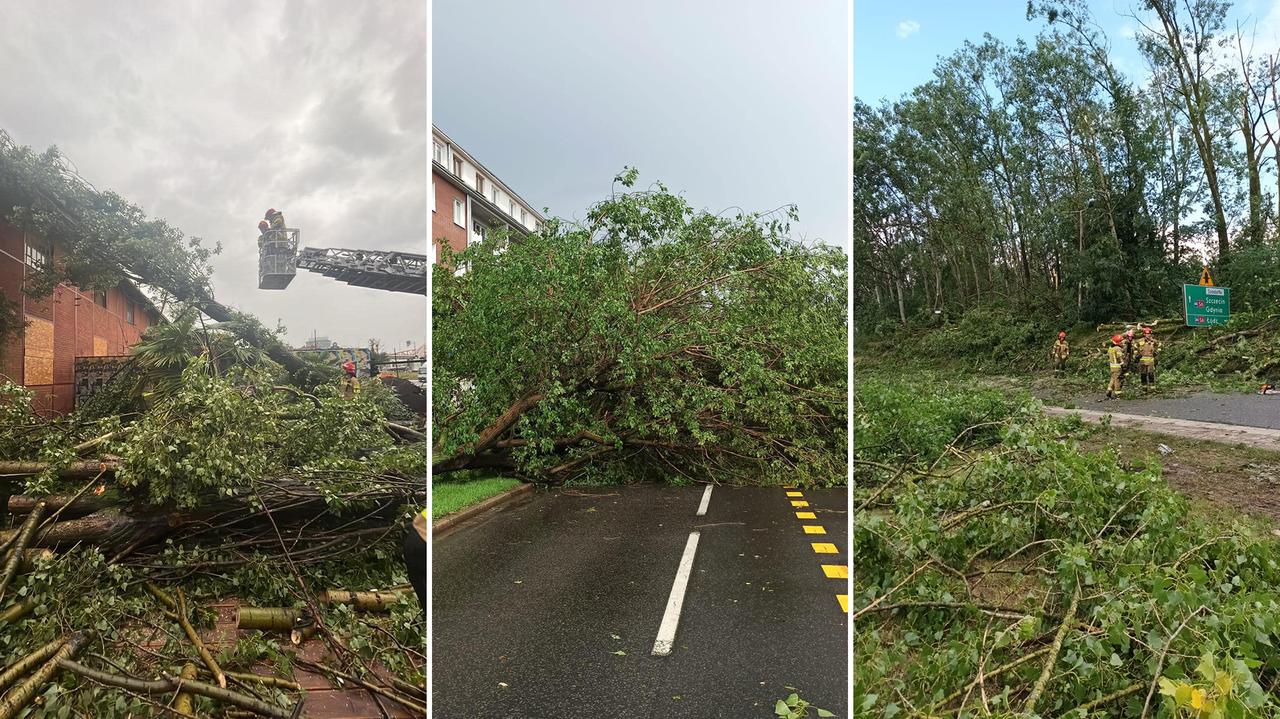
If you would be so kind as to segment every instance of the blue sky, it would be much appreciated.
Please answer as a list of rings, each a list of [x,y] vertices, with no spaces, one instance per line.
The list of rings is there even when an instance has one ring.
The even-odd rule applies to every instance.
[[[951,54],[967,40],[980,42],[984,31],[1011,45],[1018,37],[1031,39],[1045,27],[1044,19],[1026,20],[1026,0],[983,0],[972,4],[936,0],[902,0],[887,2],[854,0],[854,89],[856,97],[873,105],[886,98],[895,99],[930,80],[938,57]],[[1091,0],[1090,5],[1095,18],[1111,42],[1113,58],[1120,69],[1135,76],[1144,71],[1145,65],[1131,36],[1140,26],[1129,16],[1149,17],[1149,11],[1136,11],[1138,0]],[[1238,18],[1242,23],[1257,21],[1257,50],[1280,47],[1280,0],[1239,0],[1228,15],[1228,26],[1233,29]]]

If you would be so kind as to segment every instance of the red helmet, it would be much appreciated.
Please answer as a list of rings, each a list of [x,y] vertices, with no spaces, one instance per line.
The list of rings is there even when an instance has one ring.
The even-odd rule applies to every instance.
[[[1065,339],[1066,335],[1066,333],[1061,331],[1058,334],[1058,338],[1061,339]]]
[[[271,208],[266,211],[265,216],[267,219],[278,213],[277,209]]]
[[[1121,344],[1124,341],[1121,335],[1117,334],[1112,336],[1112,342],[1117,345]]]
[[[264,230],[269,229],[270,225],[268,221],[264,219],[259,222],[258,226],[260,230]]]

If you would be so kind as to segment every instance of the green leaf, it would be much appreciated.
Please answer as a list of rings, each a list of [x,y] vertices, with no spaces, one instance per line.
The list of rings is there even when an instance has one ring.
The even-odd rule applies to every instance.
[[[784,700],[778,700],[775,706],[775,715],[784,717],[790,714],[790,709]]]

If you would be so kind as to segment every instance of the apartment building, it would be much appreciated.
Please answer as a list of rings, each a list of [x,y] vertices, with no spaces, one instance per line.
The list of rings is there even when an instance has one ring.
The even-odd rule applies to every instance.
[[[493,229],[505,226],[516,232],[535,232],[546,219],[492,172],[433,124],[432,171],[432,262],[436,262],[440,247],[447,244],[455,253],[476,242],[482,242]]]

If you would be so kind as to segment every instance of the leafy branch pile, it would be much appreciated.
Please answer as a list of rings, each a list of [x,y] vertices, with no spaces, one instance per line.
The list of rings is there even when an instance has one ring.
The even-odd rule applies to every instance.
[[[861,377],[855,402],[857,487],[854,537],[855,705],[863,715],[972,716],[1275,716],[1280,685],[1280,621],[1280,568],[1277,539],[1243,524],[1211,527],[1162,481],[1159,467],[1107,452],[1082,453],[1075,439],[1084,431],[1077,422],[1045,419],[1031,403],[969,385]]]
[[[4,476],[11,528],[0,533],[0,654],[6,660],[0,678],[0,717],[16,716],[25,707],[37,707],[30,716],[127,716],[162,712],[160,705],[201,717],[228,706],[260,715],[289,717],[300,695],[290,678],[294,666],[339,678],[417,713],[423,703],[425,621],[416,597],[408,588],[399,550],[409,519],[425,502],[425,450],[419,430],[388,420],[386,408],[399,402],[379,383],[369,383],[352,397],[334,382],[304,389],[287,383],[271,364],[245,364],[228,359],[237,342],[210,341],[199,353],[160,351],[184,330],[180,323],[154,329],[133,358],[140,373],[121,380],[119,412],[102,412],[103,405],[49,420],[32,412],[27,391],[10,384],[0,386],[0,475]],[[204,647],[197,629],[212,616],[202,605],[232,596],[241,602],[240,628],[264,630],[223,649]],[[324,667],[305,664],[292,645],[314,638],[327,644],[329,659]],[[184,357],[180,367],[159,357]]]
[[[436,473],[486,469],[545,483],[662,478],[673,481],[707,481],[834,483],[845,477],[847,375],[846,256],[838,248],[803,245],[787,238],[785,220],[747,214],[725,217],[697,210],[659,185],[651,191],[618,193],[591,208],[580,225],[551,221],[537,234],[509,239],[497,236],[443,260],[435,269],[433,296],[434,469]],[[637,176],[629,169],[617,181],[630,188]]]

